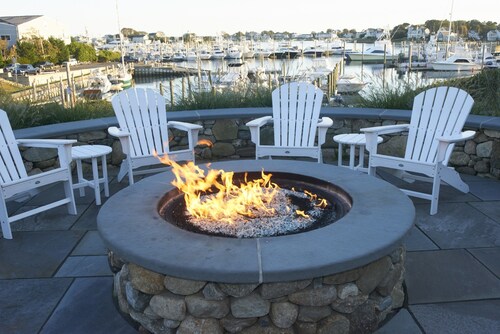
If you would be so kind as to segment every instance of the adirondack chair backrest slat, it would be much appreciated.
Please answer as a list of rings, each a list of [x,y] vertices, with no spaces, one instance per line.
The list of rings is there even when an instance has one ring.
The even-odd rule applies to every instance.
[[[0,151],[1,155],[0,168],[0,177],[2,183],[18,180],[27,176],[26,170],[23,163],[22,158],[7,115],[5,111],[0,110]]]
[[[472,107],[473,103],[472,97],[466,92],[454,87],[437,87],[425,91],[415,96],[412,112],[405,155],[405,159],[430,163],[435,162],[437,155],[438,142],[435,137],[454,135],[461,132]],[[454,144],[449,146],[444,163],[447,164],[452,152]]]
[[[166,110],[164,97],[151,89],[128,89],[114,96],[112,102],[119,125],[121,129],[129,132],[131,136],[131,153],[132,157],[151,155],[154,150],[160,154],[164,153],[168,153],[168,134]]]
[[[314,146],[317,126],[322,102],[323,92],[312,84],[293,82],[281,86],[273,91],[272,96],[273,103],[274,137],[275,146],[288,147],[310,147]]]

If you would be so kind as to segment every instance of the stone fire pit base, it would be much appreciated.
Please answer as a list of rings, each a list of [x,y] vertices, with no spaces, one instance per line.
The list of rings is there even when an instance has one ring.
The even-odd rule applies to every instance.
[[[404,294],[402,287],[404,272],[405,250],[401,246],[390,254],[359,268],[331,275],[309,279],[285,282],[253,284],[227,284],[219,282],[199,281],[175,278],[154,272],[132,263],[123,263],[110,252],[110,264],[115,273],[114,282],[114,295],[121,311],[152,333],[272,333],[370,333],[377,329],[380,322],[394,309],[403,306]]]

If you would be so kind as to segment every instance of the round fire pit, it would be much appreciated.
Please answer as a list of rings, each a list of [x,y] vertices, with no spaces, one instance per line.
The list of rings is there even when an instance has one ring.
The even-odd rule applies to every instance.
[[[158,212],[165,194],[173,189],[171,182],[175,176],[168,172],[149,177],[121,191],[109,199],[101,209],[97,219],[99,232],[110,251],[112,265],[125,263],[115,275],[115,292],[121,310],[152,332],[160,332],[163,327],[191,332],[196,328],[212,333],[223,332],[237,332],[250,327],[275,327],[283,329],[312,330],[339,328],[354,332],[368,332],[374,330],[391,310],[402,305],[404,295],[401,287],[404,269],[404,250],[401,245],[402,239],[413,225],[415,214],[412,202],[395,187],[379,179],[343,168],[318,163],[277,160],[260,160],[256,161],[236,161],[213,163],[209,168],[240,172],[260,172],[289,174],[296,178],[315,179],[339,189],[352,207],[347,214],[334,223],[301,233],[272,237],[238,239],[189,232],[165,221]]]

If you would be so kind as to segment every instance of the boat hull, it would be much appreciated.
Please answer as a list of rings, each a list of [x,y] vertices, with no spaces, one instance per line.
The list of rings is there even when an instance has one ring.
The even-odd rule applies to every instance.
[[[430,63],[433,70],[438,71],[473,71],[480,70],[481,66],[477,64],[463,63],[453,63],[439,62]]]
[[[348,60],[353,61],[375,62],[380,62],[387,61],[392,61],[397,59],[397,56],[389,55],[384,56],[383,54],[372,54],[352,53],[347,53],[346,56]]]

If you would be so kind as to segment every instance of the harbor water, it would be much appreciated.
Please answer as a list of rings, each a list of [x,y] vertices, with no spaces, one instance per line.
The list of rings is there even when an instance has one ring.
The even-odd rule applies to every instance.
[[[368,84],[358,94],[362,96],[367,94],[376,89],[395,88],[408,85],[415,88],[432,83],[437,80],[443,80],[456,77],[469,76],[475,73],[467,72],[443,72],[399,69],[390,61],[384,63],[365,63],[358,61],[345,62],[342,55],[332,55],[320,57],[302,56],[295,59],[276,59],[264,58],[204,60],[176,62],[175,66],[192,69],[195,73],[199,71],[200,75],[189,75],[189,86],[186,82],[186,77],[135,76],[135,86],[138,87],[170,90],[171,85],[176,98],[181,96],[188,86],[195,89],[207,84],[206,72],[211,74],[211,82],[215,81],[222,75],[230,70],[230,64],[243,62],[249,73],[264,72],[274,83],[280,82],[280,78],[287,78],[287,80],[304,80],[307,74],[319,67],[326,68],[332,71],[337,65],[339,69],[339,75],[351,75]],[[344,48],[355,50],[366,49],[373,45],[367,44],[363,45],[347,43]],[[302,50],[315,45],[311,42],[300,42],[296,47]],[[393,54],[397,55],[405,51],[406,47],[398,46],[393,46]],[[170,100],[169,94],[164,94],[168,101]],[[322,46],[329,47],[326,43]]]

